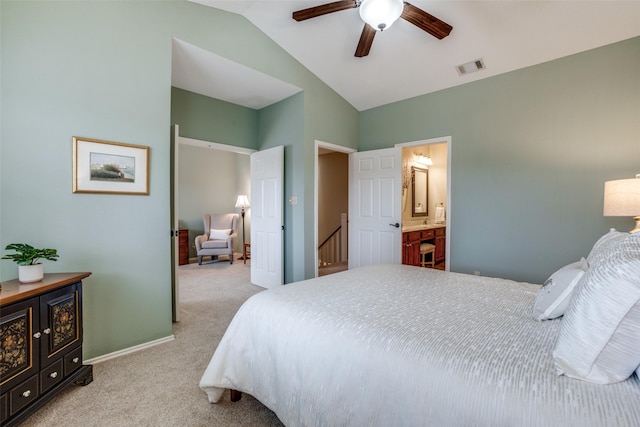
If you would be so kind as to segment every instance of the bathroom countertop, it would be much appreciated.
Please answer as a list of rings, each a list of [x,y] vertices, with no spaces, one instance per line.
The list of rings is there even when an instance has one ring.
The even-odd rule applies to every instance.
[[[441,228],[446,226],[446,224],[444,223],[436,224],[438,223],[431,223],[429,224],[422,224],[402,226],[402,232],[418,231],[421,230],[437,228]]]

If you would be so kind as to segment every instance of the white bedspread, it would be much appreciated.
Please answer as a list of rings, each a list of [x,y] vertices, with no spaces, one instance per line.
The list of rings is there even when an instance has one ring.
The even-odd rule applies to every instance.
[[[561,319],[539,322],[532,319],[531,311],[539,286],[400,265],[377,265],[287,285],[277,290],[264,291],[250,298],[240,309],[226,332],[200,382],[212,403],[218,401],[227,388],[249,393],[275,412],[286,426],[640,426],[640,381],[635,375],[623,382],[611,385],[599,385],[555,375],[552,353]]]

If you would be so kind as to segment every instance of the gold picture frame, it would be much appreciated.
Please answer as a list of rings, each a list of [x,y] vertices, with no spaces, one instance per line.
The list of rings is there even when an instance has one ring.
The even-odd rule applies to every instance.
[[[134,195],[149,195],[149,147],[73,136],[73,193],[129,194]]]

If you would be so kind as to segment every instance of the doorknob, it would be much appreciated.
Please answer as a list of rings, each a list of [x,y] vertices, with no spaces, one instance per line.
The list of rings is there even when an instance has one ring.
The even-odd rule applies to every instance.
[[[388,224],[393,227],[398,228],[400,227],[400,224],[396,222],[395,224]]]

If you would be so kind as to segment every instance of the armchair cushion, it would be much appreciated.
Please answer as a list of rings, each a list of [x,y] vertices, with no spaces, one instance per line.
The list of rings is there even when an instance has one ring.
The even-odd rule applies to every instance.
[[[229,246],[229,242],[227,239],[223,240],[219,239],[214,240],[210,239],[211,240],[204,241],[202,244],[202,248],[205,249],[221,249],[228,248]]]
[[[216,240],[227,239],[227,237],[231,234],[232,230],[233,229],[210,229],[209,238],[211,240]]]

